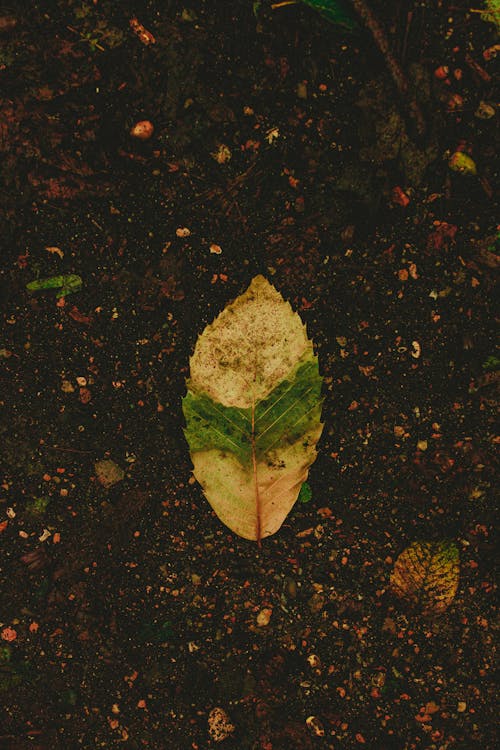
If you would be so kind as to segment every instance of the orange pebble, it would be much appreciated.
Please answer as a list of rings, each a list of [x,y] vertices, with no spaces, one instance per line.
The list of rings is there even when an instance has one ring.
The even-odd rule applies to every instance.
[[[148,120],[144,120],[138,122],[131,128],[130,133],[131,136],[140,140],[145,140],[149,139],[152,135],[154,131],[154,127],[152,123]]]
[[[449,73],[449,69],[448,66],[442,65],[435,69],[434,73],[435,77],[441,80],[442,80],[446,79]]]

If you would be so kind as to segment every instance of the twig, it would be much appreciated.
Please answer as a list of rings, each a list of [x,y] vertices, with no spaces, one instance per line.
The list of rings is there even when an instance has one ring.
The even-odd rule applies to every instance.
[[[82,450],[70,448],[66,448],[58,446],[53,446],[42,444],[38,448],[55,450],[63,452],[69,452],[83,454],[89,454],[93,452],[89,450]]]
[[[409,11],[407,14],[407,19],[404,37],[402,50],[401,55],[401,59],[403,63],[406,57],[407,47],[410,27],[412,22],[413,16],[413,11]]]
[[[407,79],[400,65],[390,50],[389,43],[385,33],[380,23],[368,6],[365,0],[352,0],[353,7],[372,34],[375,42],[385,59],[388,69],[399,92],[404,99],[407,100],[410,114],[415,121],[418,134],[422,136],[426,129],[424,120],[418,104],[415,97],[408,98],[408,91],[409,87]]]
[[[490,82],[491,78],[490,74],[475,61],[469,53],[466,53],[465,60],[468,65],[480,78],[486,82]]]
[[[478,9],[470,8],[466,10],[472,13],[476,13],[486,15],[490,15],[494,16],[500,13],[500,11],[493,8],[491,9]]]

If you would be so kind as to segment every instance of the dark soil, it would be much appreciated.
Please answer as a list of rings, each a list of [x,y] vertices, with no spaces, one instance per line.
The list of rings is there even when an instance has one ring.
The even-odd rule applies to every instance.
[[[1,294],[3,325],[0,345],[1,465],[0,514],[0,747],[5,750],[103,748],[203,749],[217,746],[208,733],[208,715],[215,706],[227,712],[236,730],[220,746],[242,750],[330,748],[491,750],[496,747],[494,661],[495,603],[493,505],[498,359],[495,347],[494,283],[499,261],[495,210],[497,114],[492,79],[495,28],[464,2],[370,2],[410,83],[402,99],[369,30],[337,27],[303,4],[272,9],[270,3],[78,0],[13,1],[0,10]],[[199,332],[261,272],[301,314],[316,345],[325,384],[324,431],[309,480],[313,499],[296,505],[278,533],[258,545],[235,536],[219,522],[192,476],[180,407],[191,354]],[[460,552],[460,582],[456,597],[443,615],[425,616],[392,595],[388,580],[397,557],[412,541],[454,541]],[[82,287],[58,304],[53,290],[29,293],[27,282],[60,274],[81,275]],[[109,458],[125,470],[125,478],[107,490],[96,480],[95,461]],[[478,174],[456,173],[448,163],[455,151],[472,157]],[[142,119],[153,122],[154,134],[142,142],[129,132]],[[129,25],[134,16],[156,40],[148,45]],[[427,128],[420,134],[408,101],[415,97]],[[269,625],[257,626],[257,614],[271,607]],[[481,101],[493,110],[478,116]]]

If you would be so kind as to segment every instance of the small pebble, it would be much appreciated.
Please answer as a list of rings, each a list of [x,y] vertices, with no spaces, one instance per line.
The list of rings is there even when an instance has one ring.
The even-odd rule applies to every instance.
[[[492,105],[486,102],[481,101],[478,106],[475,112],[475,116],[480,119],[488,119],[492,118],[495,114],[495,109]]]
[[[135,138],[141,140],[145,140],[149,139],[152,135],[154,131],[154,127],[152,123],[148,120],[138,121],[130,130],[130,135]]]
[[[269,624],[272,613],[272,608],[266,607],[261,610],[258,614],[256,619],[258,627],[263,627]]]

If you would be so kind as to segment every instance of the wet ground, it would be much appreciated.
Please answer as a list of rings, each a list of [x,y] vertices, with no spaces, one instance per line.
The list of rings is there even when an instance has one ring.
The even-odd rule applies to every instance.
[[[29,748],[211,748],[218,744],[208,733],[209,712],[222,707],[235,728],[220,746],[248,750],[367,747],[382,750],[495,748],[494,655],[495,600],[493,507],[498,359],[495,344],[495,274],[498,267],[495,142],[498,118],[493,83],[495,28],[465,3],[371,3],[408,82],[408,94],[401,97],[369,30],[333,25],[303,4],[273,8],[266,2],[48,2],[4,5],[0,14],[1,296],[0,685],[0,747],[10,750]],[[261,272],[300,313],[316,346],[325,383],[324,432],[309,480],[313,498],[295,507],[278,533],[258,548],[222,526],[192,479],[181,408],[190,355],[199,332]],[[460,552],[460,583],[454,601],[441,616],[426,616],[390,593],[389,578],[398,555],[415,540],[453,542]],[[58,301],[56,290],[28,292],[32,280],[71,274],[81,276],[81,287]],[[111,460],[125,472],[108,488],[99,481],[95,462]],[[154,133],[144,141],[129,132],[140,121],[152,122]],[[416,101],[426,129],[421,132],[409,102]],[[267,625],[257,618],[262,610],[273,610]]]

